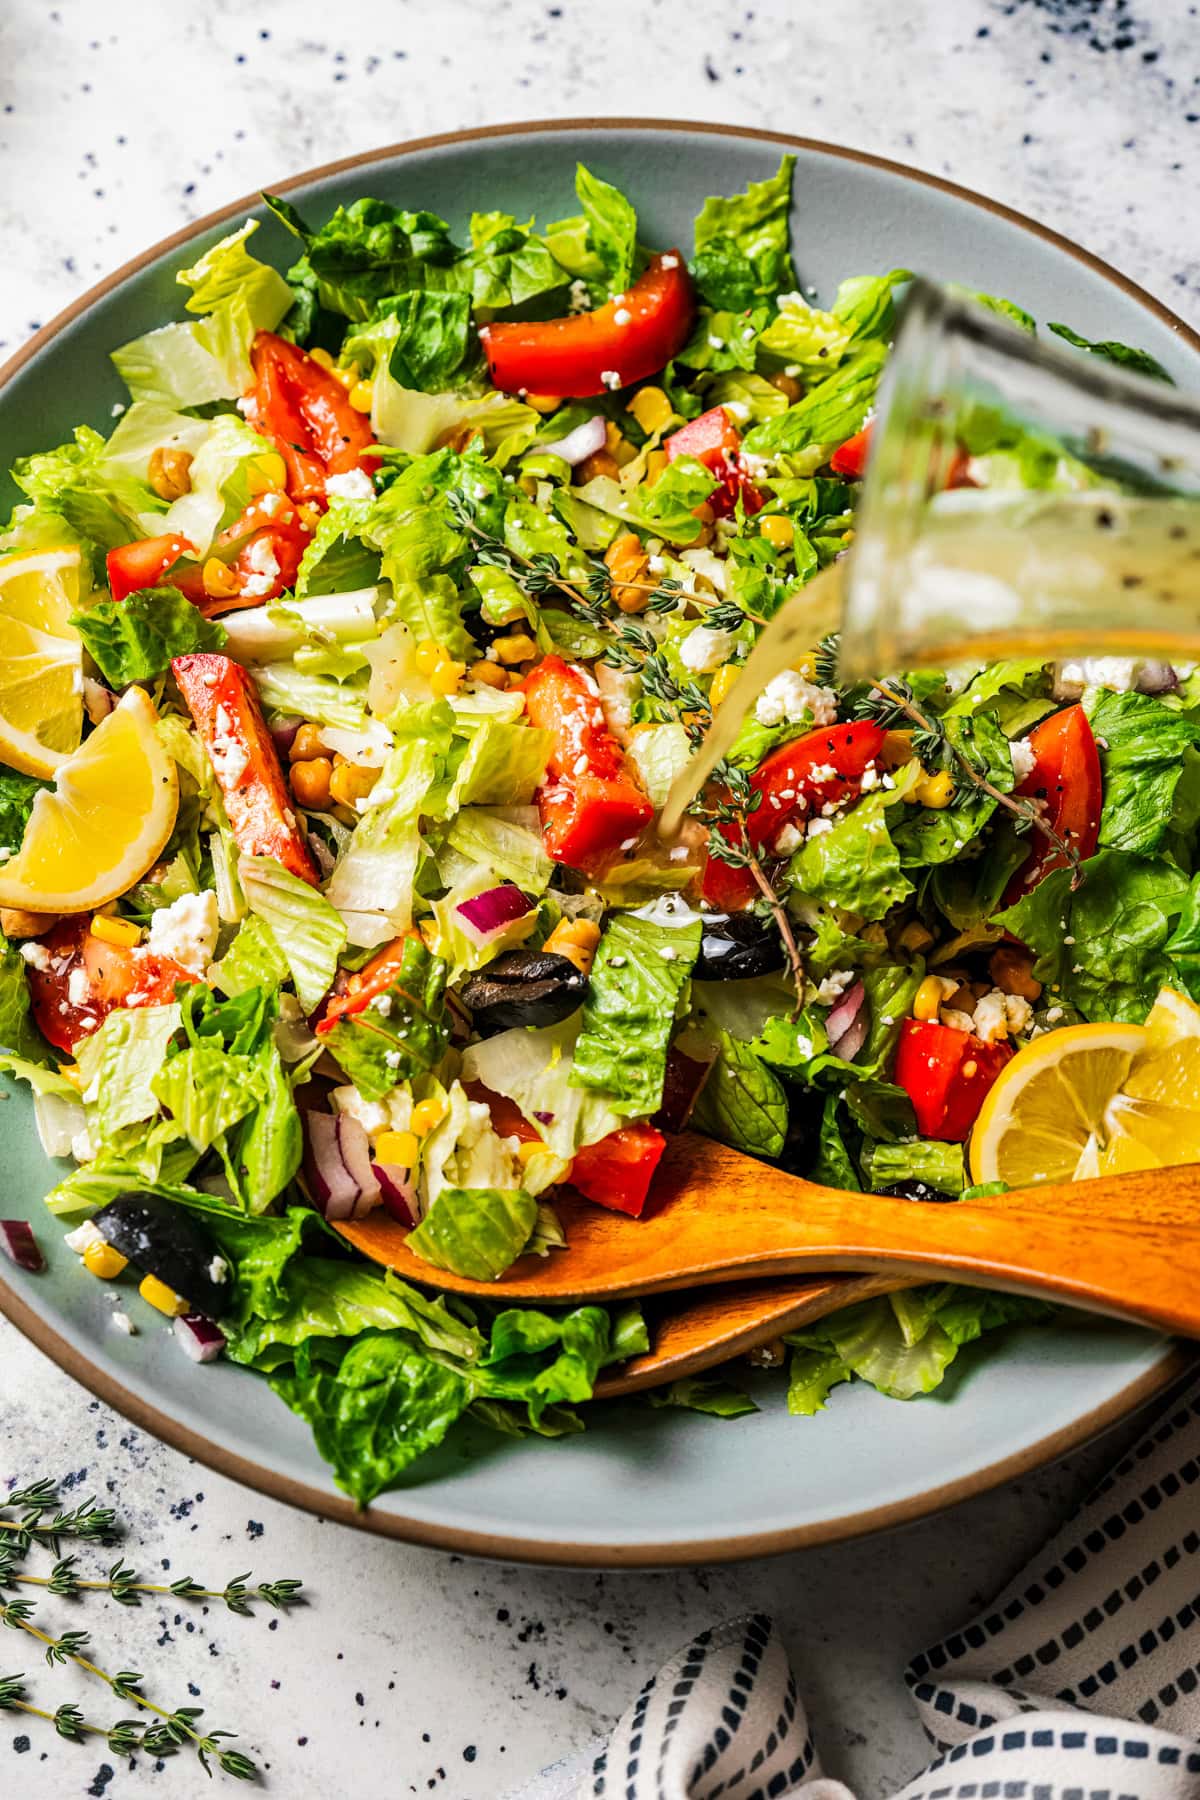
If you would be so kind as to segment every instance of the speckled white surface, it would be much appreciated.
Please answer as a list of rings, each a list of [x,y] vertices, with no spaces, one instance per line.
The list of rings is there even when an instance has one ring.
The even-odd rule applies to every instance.
[[[769,125],[874,150],[943,174],[1024,209],[1113,261],[1194,322],[1200,317],[1200,241],[1190,228],[1200,122],[1199,8],[1182,0],[866,0],[612,0],[601,10],[577,0],[340,0],[208,0],[191,8],[152,0],[6,0],[0,12],[0,354],[128,255],[211,208],[309,165],[403,137],[522,117],[636,113]],[[0,1323],[0,1487],[46,1473],[117,1503],[132,1532],[127,1554],[148,1576],[302,1575],[313,1604],[278,1623],[181,1608],[44,1605],[55,1626],[90,1624],[110,1666],[142,1669],[156,1698],[205,1706],[207,1723],[237,1729],[265,1766],[269,1791],[297,1800],[441,1793],[458,1800],[487,1800],[604,1726],[651,1670],[698,1626],[750,1604],[781,1617],[830,1767],[869,1800],[919,1766],[924,1746],[898,1681],[907,1654],[962,1616],[1019,1565],[1118,1446],[1110,1443],[892,1538],[724,1570],[608,1577],[474,1565],[325,1526],[237,1488],[125,1426]],[[132,1768],[8,1716],[0,1720],[0,1794],[22,1800],[211,1791],[194,1764]],[[0,1664],[29,1671],[43,1704],[74,1696],[105,1717],[104,1694],[47,1669],[6,1633]]]

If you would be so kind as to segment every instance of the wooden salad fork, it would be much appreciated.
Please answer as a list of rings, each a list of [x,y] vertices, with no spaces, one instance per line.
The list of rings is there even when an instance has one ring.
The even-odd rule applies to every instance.
[[[674,1321],[678,1353],[636,1385],[697,1371],[705,1340],[714,1346],[712,1361],[735,1354],[861,1297],[927,1281],[952,1280],[1051,1300],[1185,1336],[1200,1337],[1200,1164],[1021,1190],[986,1199],[939,1205],[821,1187],[698,1135],[685,1132],[671,1142],[660,1166],[649,1211],[637,1222],[565,1193],[556,1206],[568,1238],[567,1251],[521,1258],[495,1282],[477,1282],[432,1267],[406,1249],[406,1229],[381,1212],[336,1227],[357,1249],[411,1281],[499,1302],[604,1302],[721,1284],[748,1284],[733,1295],[696,1296]],[[846,1273],[876,1278],[870,1283],[824,1279]],[[785,1287],[781,1276],[808,1278]]]

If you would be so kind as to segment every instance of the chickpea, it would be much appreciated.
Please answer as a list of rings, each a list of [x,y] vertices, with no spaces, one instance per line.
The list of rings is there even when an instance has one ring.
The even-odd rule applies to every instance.
[[[294,763],[290,770],[290,784],[293,795],[300,806],[309,810],[324,810],[329,807],[331,799],[331,779],[333,772],[333,763],[328,756],[318,756],[308,760]]]

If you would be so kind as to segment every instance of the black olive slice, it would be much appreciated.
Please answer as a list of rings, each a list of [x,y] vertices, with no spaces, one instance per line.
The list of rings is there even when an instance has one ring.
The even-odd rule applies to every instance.
[[[486,968],[471,976],[460,990],[460,998],[470,1012],[477,1035],[487,1037],[515,1027],[548,1026],[564,1020],[582,1004],[587,988],[587,978],[566,958],[552,952],[519,948],[504,953]]]
[[[752,912],[704,915],[700,953],[693,973],[696,980],[704,981],[751,978],[776,972],[785,966],[785,951],[774,921],[761,919]]]

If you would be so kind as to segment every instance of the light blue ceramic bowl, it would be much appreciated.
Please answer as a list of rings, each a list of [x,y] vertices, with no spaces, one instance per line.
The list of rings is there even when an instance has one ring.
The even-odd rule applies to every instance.
[[[737,1422],[613,1405],[595,1410],[586,1436],[546,1444],[463,1433],[363,1515],[335,1490],[306,1430],[256,1378],[224,1363],[194,1367],[148,1318],[134,1340],[115,1333],[104,1288],[81,1271],[40,1202],[60,1173],[41,1153],[24,1091],[0,1108],[3,1215],[29,1218],[48,1254],[49,1269],[35,1277],[0,1267],[0,1309],[85,1387],[158,1436],[234,1478],[301,1506],[393,1536],[509,1559],[632,1566],[741,1557],[852,1535],[929,1512],[1055,1456],[1111,1423],[1164,1385],[1183,1365],[1182,1353],[1160,1337],[1086,1318],[1018,1333],[959,1362],[937,1397],[901,1406],[859,1386],[837,1390],[826,1413],[811,1421],[788,1418],[777,1383],[762,1386],[760,1414]],[[1143,344],[1187,386],[1200,387],[1200,339],[1147,294],[1071,244],[997,205],[898,166],[807,141],[706,126],[600,121],[501,128],[399,146],[299,177],[283,186],[312,217],[366,194],[443,214],[460,231],[472,209],[556,217],[571,210],[574,163],[581,159],[635,197],[646,242],[690,246],[691,223],[706,194],[735,191],[773,172],[785,147],[797,153],[793,239],[802,279],[827,296],[843,275],[903,266],[1014,298],[1041,319],[1065,318],[1086,334]],[[243,202],[145,253],[52,322],[0,374],[0,471],[19,454],[64,440],[81,421],[106,430],[123,391],[106,355],[111,348],[179,313],[174,273],[250,211],[267,222],[254,247],[286,268],[294,246],[261,208]]]

